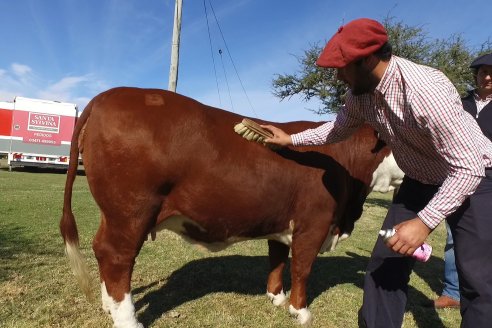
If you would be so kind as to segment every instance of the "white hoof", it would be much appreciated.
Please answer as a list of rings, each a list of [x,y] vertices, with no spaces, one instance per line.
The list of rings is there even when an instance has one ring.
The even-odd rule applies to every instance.
[[[113,306],[114,302],[112,298],[108,295],[105,285],[104,281],[101,285],[101,293],[102,307],[103,311],[109,314],[111,309],[111,306]]]
[[[101,285],[102,307],[104,311],[110,313],[113,320],[113,328],[144,328],[144,326],[136,319],[134,306],[131,297],[130,293],[124,294],[124,299],[120,302],[115,302],[113,298],[108,294],[104,281]]]
[[[273,305],[278,306],[282,306],[286,304],[288,300],[286,294],[285,294],[282,289],[280,293],[275,295],[275,294],[268,292],[267,293],[268,298],[272,301]]]
[[[292,316],[296,318],[297,322],[302,325],[309,325],[312,321],[312,316],[310,312],[307,308],[303,308],[298,310],[296,309],[291,305],[289,305],[289,312]]]
[[[350,236],[350,234],[349,233],[345,233],[343,234],[339,237],[339,241],[342,241],[349,238]]]

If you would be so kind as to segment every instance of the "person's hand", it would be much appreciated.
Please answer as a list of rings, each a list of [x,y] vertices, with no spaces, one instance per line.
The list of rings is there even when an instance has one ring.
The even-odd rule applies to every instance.
[[[410,256],[415,252],[415,250],[423,244],[428,236],[432,231],[419,217],[406,221],[394,226],[396,232],[386,243],[392,250],[400,254]]]
[[[274,144],[282,146],[287,146],[292,145],[292,141],[291,136],[280,129],[271,125],[261,125],[261,127],[271,132],[274,136],[271,138],[265,138],[264,142],[272,144]]]

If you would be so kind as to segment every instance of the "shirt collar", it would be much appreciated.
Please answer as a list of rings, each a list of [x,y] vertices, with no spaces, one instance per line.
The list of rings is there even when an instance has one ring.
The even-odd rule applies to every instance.
[[[396,61],[395,56],[391,56],[389,63],[379,83],[375,89],[377,91],[384,95],[391,83],[395,75],[396,69]]]
[[[473,93],[474,95],[475,100],[478,101],[483,101],[488,102],[492,100],[492,94],[489,95],[484,99],[481,98],[476,91],[476,88]]]

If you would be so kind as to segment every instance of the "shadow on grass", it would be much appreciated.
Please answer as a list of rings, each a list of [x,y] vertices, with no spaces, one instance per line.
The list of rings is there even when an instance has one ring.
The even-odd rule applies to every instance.
[[[392,202],[392,200],[391,199],[387,199],[381,198],[371,197],[373,198],[368,198],[365,200],[365,204],[367,205],[381,207],[388,209],[390,206]]]
[[[10,225],[0,225],[0,257],[1,261],[0,270],[0,282],[7,281],[11,273],[16,272],[22,272],[26,266],[33,266],[36,265],[25,260],[22,256],[26,254],[32,255],[35,254],[46,254],[46,248],[31,239],[24,236],[24,228]]]
[[[133,295],[144,294],[135,304],[136,310],[146,307],[144,311],[139,315],[139,320],[147,327],[165,313],[184,303],[195,300],[214,293],[234,293],[247,295],[266,295],[266,280],[268,272],[268,257],[226,256],[196,260],[188,263],[174,272],[164,281],[157,281],[150,284],[133,290]],[[327,290],[340,284],[352,284],[362,289],[365,269],[368,261],[367,257],[352,253],[348,253],[349,257],[319,257],[314,263],[308,284],[308,304],[318,297]],[[413,313],[418,328],[440,328],[444,326],[434,308],[422,306],[429,300],[424,294],[410,286],[407,310]],[[416,273],[430,285],[437,287],[440,283],[436,272],[443,264],[441,259],[435,258],[423,265],[416,265]],[[290,269],[288,266],[284,272],[284,290],[291,290]],[[146,293],[146,291],[153,288],[160,283],[164,285],[157,290]]]
[[[40,174],[44,173],[49,174],[60,174],[62,175],[67,174],[67,169],[50,168],[34,167],[15,167],[17,168],[12,168],[12,171],[15,172],[36,173]],[[85,176],[85,172],[82,168],[77,170],[77,175],[81,176]],[[9,171],[9,170],[8,166],[2,166],[1,168],[0,166],[0,171]]]
[[[67,170],[65,169],[48,168],[38,167],[14,167],[16,168],[12,168],[12,171],[18,172],[39,173],[43,173],[62,174],[66,174]],[[1,169],[7,171],[9,171],[8,167],[5,167]]]

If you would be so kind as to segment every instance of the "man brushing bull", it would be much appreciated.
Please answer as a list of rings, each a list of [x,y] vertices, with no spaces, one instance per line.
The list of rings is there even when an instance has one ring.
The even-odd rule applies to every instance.
[[[355,20],[339,28],[326,45],[317,61],[318,66],[337,69],[337,77],[349,86],[346,102],[333,122],[326,123],[317,128],[290,135],[271,125],[263,126],[275,135],[265,140],[269,143],[284,146],[318,145],[338,142],[348,137],[365,122],[369,123],[392,149],[398,165],[406,174],[398,194],[395,198],[382,225],[382,229],[395,228],[397,233],[385,243],[381,238],[377,240],[365,274],[363,303],[359,313],[359,325],[365,327],[401,327],[407,299],[408,282],[415,260],[410,256],[442,221],[447,220],[454,236],[457,267],[460,279],[462,327],[489,327],[492,320],[492,222],[492,143],[482,133],[474,118],[464,111],[458,92],[442,72],[393,55],[386,30],[380,23],[371,19],[364,18]]]

